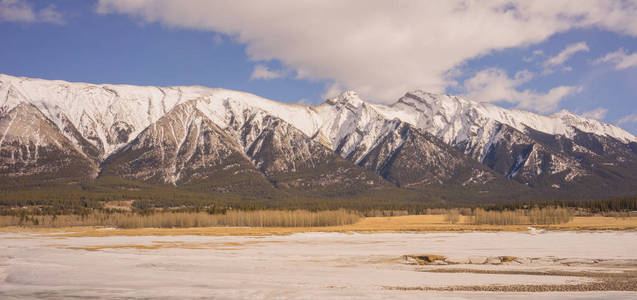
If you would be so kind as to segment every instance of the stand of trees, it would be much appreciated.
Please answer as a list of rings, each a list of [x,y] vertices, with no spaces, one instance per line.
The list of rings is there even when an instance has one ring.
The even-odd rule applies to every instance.
[[[83,183],[62,183],[45,186],[32,185],[0,187],[0,215],[86,215],[94,211],[109,212],[118,212],[104,205],[112,201],[132,201],[132,211],[143,213],[149,213],[161,210],[169,210],[175,212],[206,212],[215,214],[224,213],[228,210],[255,211],[260,210],[292,210],[301,209],[311,211],[333,210],[344,209],[358,212],[362,215],[382,215],[384,211],[414,214],[424,214],[437,209],[481,208],[487,211],[497,211],[553,207],[561,207],[585,210],[590,213],[625,212],[637,210],[637,196],[621,198],[585,200],[558,200],[537,201],[537,195],[531,195],[525,200],[518,199],[490,201],[478,192],[472,193],[464,190],[449,200],[436,185],[427,190],[393,189],[378,189],[347,196],[317,197],[292,191],[266,195],[255,195],[249,192],[228,194],[217,192],[207,192],[178,188],[169,185],[161,186],[129,181],[118,178],[104,178]]]

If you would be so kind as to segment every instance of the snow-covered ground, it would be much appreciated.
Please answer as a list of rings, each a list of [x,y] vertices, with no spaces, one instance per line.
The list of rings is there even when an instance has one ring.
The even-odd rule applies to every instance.
[[[419,272],[424,267],[406,264],[402,256],[408,254],[435,254],[459,258],[482,256],[511,256],[542,259],[527,265],[454,265],[474,268],[519,270],[566,269],[575,271],[604,269],[604,266],[581,264],[574,266],[546,263],[546,258],[557,259],[574,258],[625,262],[630,266],[637,258],[637,232],[550,232],[536,235],[525,233],[503,232],[497,233],[476,232],[472,233],[443,233],[421,234],[389,233],[366,234],[308,233],[283,236],[250,237],[242,236],[150,236],[76,237],[70,238],[8,233],[0,235],[0,298],[57,298],[80,297],[116,298],[139,297],[191,298],[300,298],[304,299],[335,298],[383,299],[390,298],[500,298],[504,299],[533,298],[636,298],[637,292],[600,292],[512,293],[417,291],[390,290],[386,287],[433,287],[478,285],[545,284],[576,284],[594,280],[586,277],[460,273],[441,273]]]

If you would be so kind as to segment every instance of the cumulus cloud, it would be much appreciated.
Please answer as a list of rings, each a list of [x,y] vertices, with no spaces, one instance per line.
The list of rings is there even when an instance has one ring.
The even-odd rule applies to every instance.
[[[250,78],[251,80],[255,80],[259,79],[266,80],[274,79],[283,77],[285,73],[281,70],[272,70],[267,67],[267,66],[260,64],[259,64],[255,66]]]
[[[611,63],[615,65],[615,70],[620,70],[628,68],[637,66],[637,52],[631,54],[627,54],[624,49],[620,49],[616,51],[609,53],[595,61],[595,63]]]
[[[528,71],[521,71],[516,73],[513,78],[509,77],[505,70],[494,68],[490,68],[477,73],[471,78],[465,80],[464,87],[467,97],[482,102],[506,102],[514,104],[519,108],[533,110],[542,113],[547,113],[555,110],[562,99],[568,96],[579,92],[580,88],[572,86],[559,86],[551,89],[545,93],[536,92],[529,89],[519,90],[519,87],[528,82],[534,77],[534,74]]]
[[[583,117],[598,120],[602,120],[606,117],[608,110],[608,109],[600,107],[597,108],[590,111],[585,112],[581,114]]]
[[[39,10],[35,10],[31,5],[31,4],[24,0],[0,0],[0,22],[13,22],[34,23],[39,22],[43,23],[62,24],[64,23],[63,18],[61,13],[57,11],[53,4]]]
[[[580,42],[578,43],[570,44],[557,55],[546,60],[544,64],[545,67],[549,67],[561,65],[571,57],[578,52],[584,51],[585,52],[589,51],[588,45],[584,42]]]
[[[637,113],[632,113],[618,120],[617,124],[620,125],[628,123],[637,123]]]
[[[454,80],[448,76],[448,71],[468,60],[497,50],[539,43],[554,34],[575,28],[596,27],[637,37],[637,1],[606,0],[525,1],[519,0],[469,1],[459,0],[437,1],[377,0],[321,1],[274,0],[270,1],[144,0],[131,1],[119,0],[99,0],[97,12],[125,14],[146,22],[158,22],[166,26],[214,31],[230,36],[240,43],[245,44],[248,57],[255,61],[278,60],[298,74],[298,78],[326,80],[357,91],[365,98],[386,102],[394,101],[407,90],[418,88],[434,92],[443,92]]]

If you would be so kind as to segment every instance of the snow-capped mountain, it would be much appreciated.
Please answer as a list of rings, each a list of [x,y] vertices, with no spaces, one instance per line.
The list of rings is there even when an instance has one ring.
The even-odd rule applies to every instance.
[[[288,104],[265,99],[248,93],[205,87],[161,87],[76,83],[0,75],[0,171],[7,179],[46,174],[59,177],[59,170],[69,177],[120,176],[128,179],[181,186],[196,186],[210,191],[230,192],[252,186],[275,189],[340,191],[382,188],[388,186],[425,189],[432,185],[447,185],[479,187],[520,183],[540,189],[576,191],[604,190],[623,191],[637,182],[637,138],[621,128],[564,111],[547,116],[480,103],[462,97],[411,91],[390,106],[364,102],[355,92],[349,91],[315,106]]]

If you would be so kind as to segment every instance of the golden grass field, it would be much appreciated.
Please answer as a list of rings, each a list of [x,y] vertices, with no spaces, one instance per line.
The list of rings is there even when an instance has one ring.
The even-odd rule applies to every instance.
[[[284,235],[303,232],[357,232],[361,233],[384,232],[429,232],[452,231],[527,231],[529,225],[474,225],[468,223],[468,217],[461,216],[458,224],[450,224],[446,222],[444,215],[411,215],[407,216],[383,217],[373,217],[363,218],[355,224],[339,226],[315,227],[210,227],[176,228],[108,229],[101,227],[77,227],[55,228],[21,227],[12,226],[0,228],[0,232],[46,233],[51,232],[67,232],[63,236],[71,236],[75,237],[86,236],[94,237],[107,236],[133,236],[144,235],[148,236],[185,235],[208,235],[213,236],[236,235]],[[535,225],[533,227],[559,231],[572,230],[632,230],[637,229],[637,217],[616,218],[612,217],[575,217],[568,223],[549,225]]]

